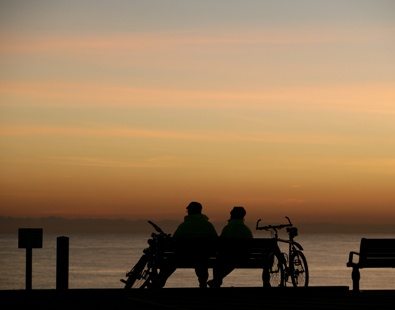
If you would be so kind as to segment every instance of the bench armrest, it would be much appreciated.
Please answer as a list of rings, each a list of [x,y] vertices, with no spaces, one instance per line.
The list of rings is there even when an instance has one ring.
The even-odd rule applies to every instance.
[[[354,255],[359,256],[361,255],[358,252],[352,251],[349,254],[349,259],[347,263],[347,267],[352,267],[357,265],[359,263],[354,263],[353,261],[353,257]]]

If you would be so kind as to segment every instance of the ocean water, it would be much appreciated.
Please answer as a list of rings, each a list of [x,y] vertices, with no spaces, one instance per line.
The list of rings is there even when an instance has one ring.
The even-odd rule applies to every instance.
[[[70,261],[69,288],[123,288],[120,278],[124,278],[125,274],[138,260],[147,244],[149,236],[138,234],[70,234]],[[352,287],[351,274],[351,268],[346,267],[349,251],[359,251],[359,245],[361,237],[380,238],[395,238],[395,235],[381,234],[308,234],[299,236],[295,239],[302,244],[309,266],[311,286],[334,286],[339,285]],[[18,238],[17,234],[0,234],[0,289],[23,289],[25,285],[25,249],[18,249]],[[33,288],[40,289],[53,289],[56,285],[56,241],[57,235],[44,234],[43,249],[33,249]],[[361,289],[395,289],[395,269],[361,269]],[[223,286],[227,287],[232,286],[261,286],[261,271],[237,269],[233,271],[225,280]],[[185,269],[179,269],[168,280],[166,287],[197,287],[197,280],[193,270]],[[270,237],[262,233],[258,237]],[[212,273],[210,269],[210,278]]]

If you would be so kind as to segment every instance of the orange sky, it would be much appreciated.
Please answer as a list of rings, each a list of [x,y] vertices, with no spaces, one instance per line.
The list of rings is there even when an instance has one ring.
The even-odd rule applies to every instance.
[[[177,1],[140,3],[132,1],[67,3],[40,0],[39,4],[2,2],[0,8],[0,216],[61,216],[76,217],[181,218],[187,203],[192,200],[202,201],[208,215],[214,219],[226,218],[232,205],[244,205],[252,218],[282,219],[286,214],[298,220],[317,221],[354,221],[395,223],[395,14],[394,4],[390,1],[281,1],[192,1],[182,5]]]

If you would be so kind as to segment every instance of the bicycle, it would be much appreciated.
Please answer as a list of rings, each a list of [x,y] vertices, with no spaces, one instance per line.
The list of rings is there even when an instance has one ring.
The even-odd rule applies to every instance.
[[[162,244],[170,237],[170,234],[166,234],[160,227],[151,221],[147,222],[152,225],[156,232],[151,233],[151,238],[147,241],[149,246],[143,250],[143,254],[136,264],[133,267],[130,271],[126,273],[126,279],[121,279],[120,281],[125,284],[124,289],[136,288],[150,288],[154,286],[154,282],[157,278],[158,274],[158,265],[157,263],[160,258],[161,253],[160,249]]]
[[[284,217],[288,220],[287,224],[259,226],[261,219],[258,219],[256,226],[256,230],[264,230],[272,232],[277,242],[288,243],[288,253],[282,252],[282,258],[277,268],[270,271],[276,273],[280,280],[280,286],[286,286],[287,282],[291,282],[294,287],[302,286],[307,287],[309,282],[309,272],[306,258],[303,252],[303,248],[300,243],[296,242],[294,239],[298,234],[298,229],[294,227],[289,217]],[[279,238],[278,233],[282,228],[287,228],[288,240]]]

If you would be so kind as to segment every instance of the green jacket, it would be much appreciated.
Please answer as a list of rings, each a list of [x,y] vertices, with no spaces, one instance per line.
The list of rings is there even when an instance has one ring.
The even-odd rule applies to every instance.
[[[253,235],[250,229],[245,225],[244,220],[240,219],[232,219],[227,222],[229,223],[223,228],[223,229],[220,236],[222,238],[246,239],[253,238]]]
[[[212,223],[210,223],[207,216],[203,214],[191,214],[193,215],[188,215],[184,217],[184,222],[180,224],[172,236],[175,238],[217,238],[217,233]]]

